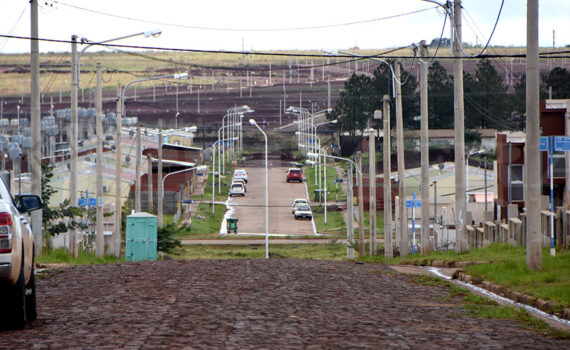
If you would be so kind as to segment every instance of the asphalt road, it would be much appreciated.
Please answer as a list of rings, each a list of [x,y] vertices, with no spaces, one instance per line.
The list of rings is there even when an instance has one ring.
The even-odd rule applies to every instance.
[[[269,234],[274,236],[285,235],[314,235],[313,226],[311,220],[296,220],[291,212],[291,204],[294,199],[307,197],[304,183],[287,183],[285,179],[287,167],[275,166],[270,165],[268,177],[269,181]],[[230,198],[229,205],[234,211],[230,216],[238,218],[238,234],[265,234],[265,167],[246,167],[248,174],[247,192],[244,197],[239,196]]]
[[[0,348],[5,349],[388,349],[570,349],[570,340],[552,339],[528,329],[515,322],[471,317],[458,298],[450,297],[447,288],[414,283],[411,277],[396,272],[385,265],[324,261],[277,259],[242,260],[193,260],[75,266],[51,271],[37,280],[38,300],[38,319],[32,322],[23,330],[0,330]]]

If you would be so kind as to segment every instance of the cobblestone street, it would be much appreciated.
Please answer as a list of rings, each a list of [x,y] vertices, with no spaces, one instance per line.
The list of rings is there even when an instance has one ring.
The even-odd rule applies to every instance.
[[[446,288],[414,284],[409,276],[397,273],[386,266],[343,262],[261,259],[257,260],[206,260],[170,261],[82,266],[53,270],[38,280],[38,320],[30,323],[23,331],[0,331],[0,349],[18,349],[127,348],[131,349],[178,348],[231,349],[265,348],[282,349],[352,349],[365,348],[432,349],[452,348],[473,349],[502,348],[535,349],[548,348],[557,349],[570,348],[570,341],[552,339],[529,330],[514,322],[470,317],[458,301],[450,300]]]

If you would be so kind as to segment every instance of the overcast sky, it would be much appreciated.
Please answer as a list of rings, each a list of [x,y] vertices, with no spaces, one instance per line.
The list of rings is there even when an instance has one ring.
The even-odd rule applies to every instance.
[[[424,40],[428,42],[440,36],[445,15],[434,4],[419,0],[297,0],[281,1],[259,0],[160,0],[40,0],[39,30],[41,38],[69,40],[72,33],[95,42],[158,28],[164,32],[160,37],[149,39],[134,38],[117,42],[122,44],[191,49],[236,50],[247,50],[344,49],[355,46],[365,49],[379,49],[404,46]],[[541,47],[553,47],[553,29],[556,34],[556,47],[570,45],[570,0],[540,0],[539,38]],[[490,35],[501,5],[501,0],[463,0],[463,38],[466,43],[484,43]],[[524,46],[526,42],[526,0],[506,0],[491,45],[496,46]],[[28,0],[0,0],[0,35],[30,36],[30,6]],[[0,38],[0,53],[30,52],[30,41]],[[69,51],[71,45],[41,42],[40,51]],[[449,22],[443,36],[449,38]],[[390,19],[379,19],[396,15],[403,15]],[[275,31],[275,29],[295,29],[299,30]],[[405,14],[424,9],[428,10],[410,14]],[[363,22],[350,25],[341,24]],[[322,26],[326,28],[306,28]]]

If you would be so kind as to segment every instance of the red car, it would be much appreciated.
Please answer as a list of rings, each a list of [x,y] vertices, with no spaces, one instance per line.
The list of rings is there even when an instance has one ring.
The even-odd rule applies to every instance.
[[[295,168],[291,168],[287,171],[286,180],[287,182],[296,181],[298,181],[300,184],[303,180],[302,173],[300,169]]]

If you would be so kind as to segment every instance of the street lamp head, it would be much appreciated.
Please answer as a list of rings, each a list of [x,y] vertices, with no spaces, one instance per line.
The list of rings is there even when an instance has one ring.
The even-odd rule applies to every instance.
[[[207,170],[208,168],[208,166],[204,165],[203,165],[196,167],[196,170],[199,171]]]
[[[329,122],[332,124],[334,124],[338,123],[338,120],[336,119]]]
[[[157,37],[161,35],[162,33],[163,32],[159,29],[155,29],[150,31],[144,32],[144,37],[146,38],[153,37]]]
[[[175,74],[173,75],[174,79],[183,80],[183,79],[187,79],[188,77],[188,73],[184,72],[184,73]]]
[[[305,164],[309,165],[313,165],[317,163],[316,162],[311,160],[308,160],[308,158],[305,162]]]
[[[339,52],[337,51],[339,50],[336,49],[332,50],[323,50],[323,52],[327,55],[337,56]]]
[[[253,119],[249,119],[249,123],[252,125],[257,125],[256,121],[252,118]]]
[[[318,154],[311,152],[309,152],[305,155],[307,155],[307,157],[313,158],[317,158],[318,156]]]

